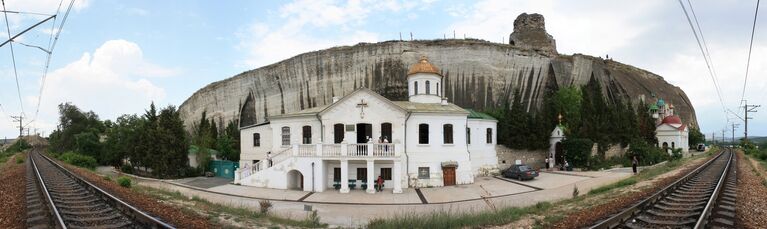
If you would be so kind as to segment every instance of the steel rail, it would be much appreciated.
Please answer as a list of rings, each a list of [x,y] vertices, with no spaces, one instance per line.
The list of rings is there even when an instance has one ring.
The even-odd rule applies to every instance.
[[[658,201],[689,180],[709,166],[720,157],[724,154],[724,149],[715,157],[711,159],[701,166],[697,168],[683,177],[640,202],[600,222],[593,226],[589,227],[591,229],[610,229],[618,227],[630,219],[638,215],[648,206],[650,206]]]
[[[74,180],[101,197],[111,205],[130,218],[138,223],[144,228],[175,228],[175,227],[156,218],[151,216],[135,207],[112,195],[75,174],[71,172],[56,162],[44,155],[37,153],[42,157],[53,164],[57,168],[62,171],[68,176],[73,178]]]
[[[35,173],[37,179],[35,179],[41,187],[41,191],[44,195],[48,203],[48,207],[51,209],[52,213],[55,218],[55,223],[57,227],[63,229],[67,229],[66,225],[63,220],[56,206],[56,205],[52,199],[50,194],[44,182],[42,177],[39,172],[36,164],[31,154],[30,153],[29,157],[32,167]]]
[[[696,222],[695,229],[704,228],[708,222],[708,219],[710,215],[712,210],[716,204],[718,197],[722,190],[731,165],[733,161],[734,154],[730,148],[730,156],[723,172],[714,191],[711,196],[703,212]]]

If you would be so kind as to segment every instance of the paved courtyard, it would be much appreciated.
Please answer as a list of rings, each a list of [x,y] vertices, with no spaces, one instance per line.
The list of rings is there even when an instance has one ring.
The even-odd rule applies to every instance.
[[[569,171],[543,172],[534,180],[520,181],[497,177],[477,177],[474,184],[445,187],[415,189],[407,188],[400,194],[393,194],[390,189],[373,194],[367,193],[363,190],[354,190],[347,194],[341,194],[333,189],[316,193],[293,190],[281,190],[235,185],[226,179],[201,177],[172,180],[162,180],[137,178],[139,184],[152,187],[178,191],[188,196],[197,196],[215,202],[237,207],[244,207],[256,210],[260,199],[270,199],[274,206],[273,212],[282,216],[297,219],[304,219],[308,212],[304,210],[307,205],[318,212],[322,222],[337,226],[352,227],[362,226],[372,219],[405,214],[422,214],[437,211],[466,212],[487,210],[510,206],[528,206],[544,201],[555,201],[572,197],[572,188],[576,185],[583,194],[594,188],[631,176],[630,169],[614,169],[605,171],[589,172],[575,172]],[[103,169],[97,169],[102,173],[114,173]]]

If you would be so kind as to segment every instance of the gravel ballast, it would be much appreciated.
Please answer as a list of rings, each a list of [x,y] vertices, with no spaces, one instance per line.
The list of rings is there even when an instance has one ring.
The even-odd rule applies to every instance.
[[[738,155],[740,162],[738,166],[738,184],[737,205],[736,209],[739,226],[746,228],[767,228],[767,188],[763,183],[765,178],[759,176],[754,171],[754,167],[751,162],[741,151]],[[763,170],[765,169],[757,165],[756,169]]]

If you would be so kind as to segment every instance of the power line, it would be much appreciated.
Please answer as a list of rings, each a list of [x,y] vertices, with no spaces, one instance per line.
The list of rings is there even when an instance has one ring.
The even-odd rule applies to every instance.
[[[741,99],[741,103],[742,102],[744,101],[747,82],[750,64],[751,55],[752,51],[754,36],[755,31],[755,27],[757,20],[759,6],[760,0],[757,0],[757,3],[754,15],[754,19],[753,22],[751,35],[749,48],[748,55],[746,70],[743,87]]]
[[[701,41],[702,39],[704,50],[705,48],[705,53],[704,58],[708,58],[708,60],[711,64],[711,71],[712,71],[717,85],[719,84],[718,79],[718,75],[716,71],[715,66],[711,57],[710,53],[705,37],[701,28],[692,4],[690,0],[687,0],[690,10],[693,16],[693,18],[697,28],[697,31],[700,35]]]
[[[16,64],[14,51],[12,42],[9,44],[14,72],[14,74],[16,82],[17,92],[21,110],[22,112],[22,117],[24,113],[23,99],[22,101],[22,98],[20,88]],[[8,18],[5,5],[4,0],[2,0],[3,14],[4,14],[5,22],[9,39],[10,40],[12,40],[11,35]]]
[[[697,43],[700,50],[703,56],[709,72],[709,76],[710,76],[714,84],[716,92],[721,104],[723,112],[725,113],[725,117],[727,117],[727,113],[726,108],[723,102],[724,101],[721,94],[720,89],[715,76],[713,72],[711,64],[708,57],[707,58],[707,53],[703,46],[694,26],[690,18],[686,8],[681,0],[678,1],[685,15],[689,25],[692,30]],[[702,38],[702,32],[701,35]]]
[[[57,31],[54,32],[56,33],[55,38],[51,32],[51,39],[49,39],[49,46],[48,50],[49,50],[47,58],[42,77],[40,89],[38,96],[38,101],[33,121],[37,119],[42,99],[42,97],[48,72],[54,49],[60,35],[63,30],[63,27],[74,4],[75,0],[71,0],[69,5],[64,15]],[[56,14],[57,16],[60,11],[61,5],[64,0],[61,0]],[[55,25],[55,18],[54,23],[52,27],[56,26]]]

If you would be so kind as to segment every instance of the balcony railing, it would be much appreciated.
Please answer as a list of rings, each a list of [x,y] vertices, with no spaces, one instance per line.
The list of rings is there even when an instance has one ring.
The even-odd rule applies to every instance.
[[[401,148],[401,144],[383,143],[371,143],[349,144],[345,144],[299,144],[293,145],[291,155],[297,157],[396,157],[400,155]]]

